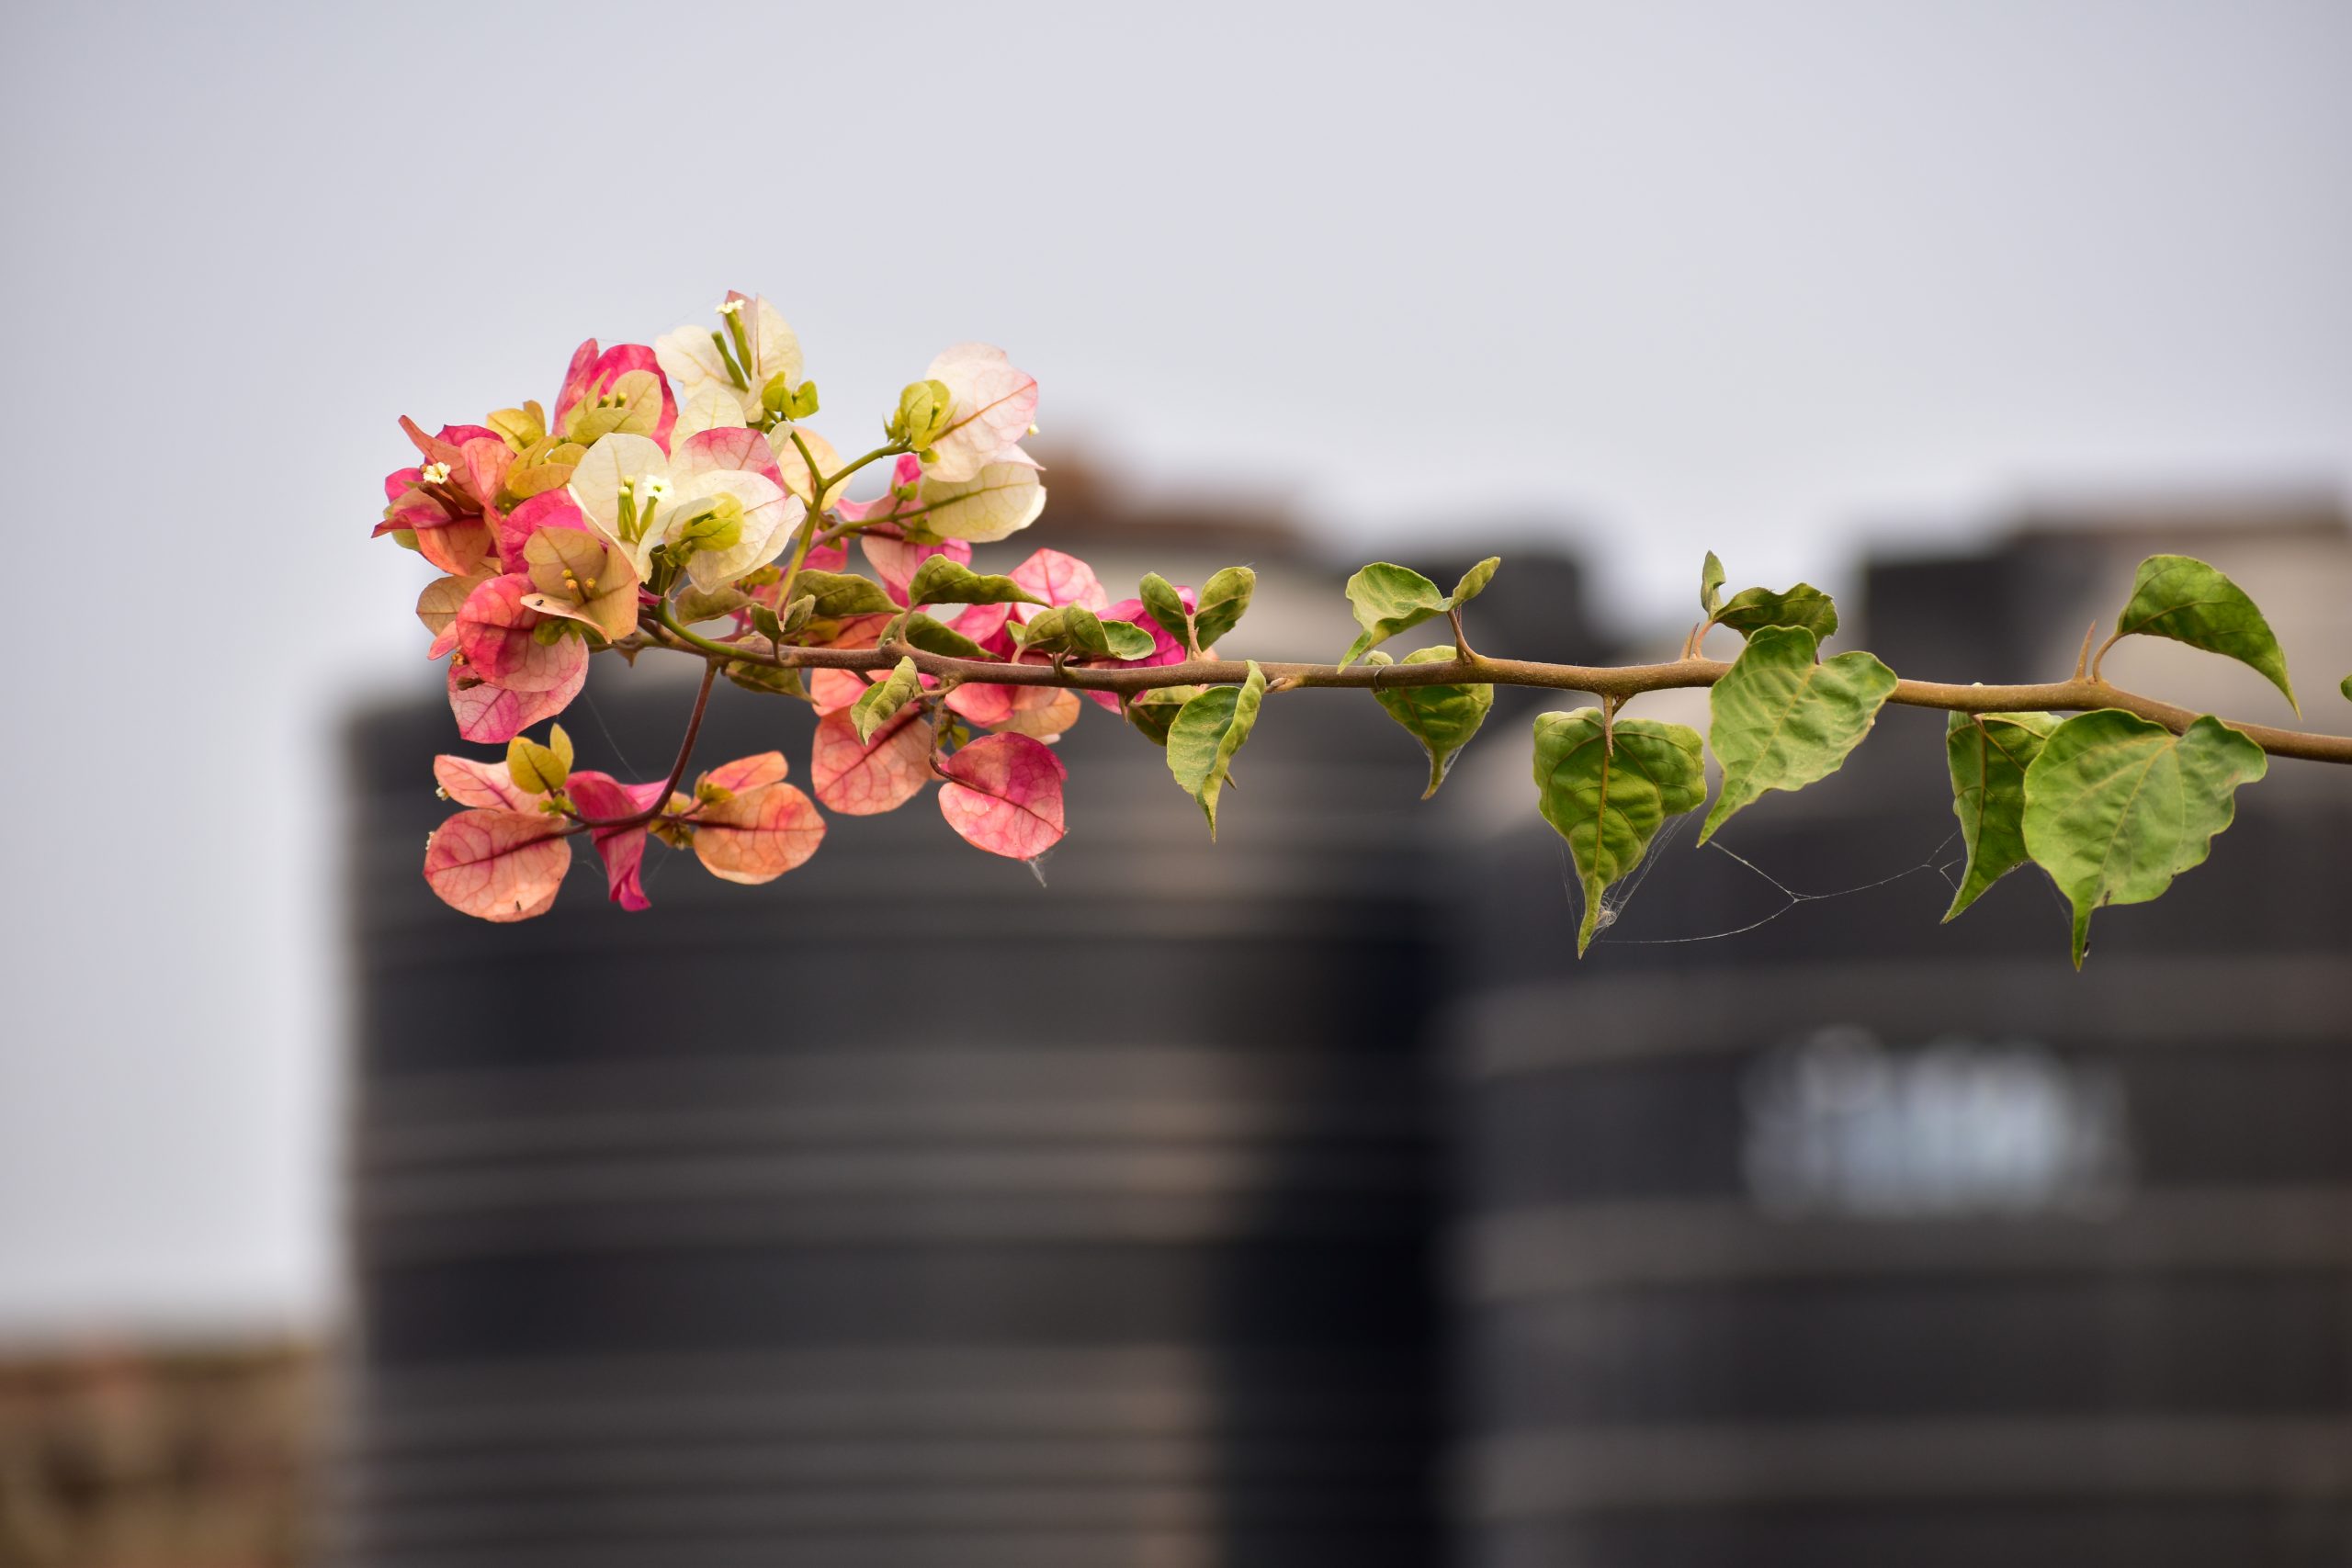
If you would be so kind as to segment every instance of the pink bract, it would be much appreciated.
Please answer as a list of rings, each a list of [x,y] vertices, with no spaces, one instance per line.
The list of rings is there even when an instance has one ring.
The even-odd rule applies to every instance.
[[[933,728],[912,705],[874,735],[869,742],[860,743],[847,710],[827,714],[818,725],[813,743],[810,777],[819,802],[845,815],[876,815],[898,808],[920,791],[932,776],[929,761]]]
[[[941,812],[953,829],[974,845],[993,853],[1026,862],[1049,850],[1064,837],[1063,784],[1068,770],[1049,747],[1026,736],[999,733],[970,743],[939,766],[944,782],[939,799]]]
[[[494,809],[468,809],[447,819],[429,840],[423,874],[436,895],[460,911],[493,921],[507,922],[534,917],[551,906],[572,858],[568,840],[559,835],[562,824],[548,816]]]

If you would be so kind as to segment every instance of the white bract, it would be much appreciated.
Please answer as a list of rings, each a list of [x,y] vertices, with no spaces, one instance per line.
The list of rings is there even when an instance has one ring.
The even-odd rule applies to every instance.
[[[569,482],[571,495],[594,527],[629,554],[641,580],[650,576],[652,551],[662,544],[684,552],[686,573],[696,587],[711,592],[778,557],[807,513],[803,503],[762,472],[720,464],[698,444],[683,444],[675,459],[647,437],[615,433],[593,445]]]

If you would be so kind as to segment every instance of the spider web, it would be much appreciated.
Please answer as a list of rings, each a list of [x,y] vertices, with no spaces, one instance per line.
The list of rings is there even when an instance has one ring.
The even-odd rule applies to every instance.
[[[1724,940],[1755,931],[1804,905],[1846,897],[1884,887],[1924,873],[1932,873],[1949,887],[1958,890],[1951,870],[1962,862],[1942,857],[1960,834],[1955,827],[1923,859],[1888,875],[1833,891],[1810,893],[1796,890],[1716,839],[1702,847],[1717,851],[1772,887],[1783,902],[1758,919],[1722,931],[1695,935],[1643,939],[1609,935],[1626,907],[1654,869],[1663,849],[1684,835],[1699,817],[1692,812],[1672,821],[1654,838],[1634,872],[1602,892],[1593,942],[1611,942],[1619,945],[1673,945]],[[1581,915],[1581,889],[1565,843],[1560,844],[1564,885]]]

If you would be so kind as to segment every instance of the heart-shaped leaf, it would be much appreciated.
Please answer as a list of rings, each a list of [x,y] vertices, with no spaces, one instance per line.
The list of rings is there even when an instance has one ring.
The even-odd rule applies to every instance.
[[[2025,773],[2059,721],[2050,715],[2038,713],[1968,715],[1954,713],[1947,725],[1947,755],[1954,794],[1953,807],[1968,853],[1966,870],[1944,920],[1954,919],[2000,878],[2030,860],[2023,836]]]
[[[1714,622],[1749,637],[1766,627],[1797,627],[1811,633],[1816,644],[1826,641],[1838,629],[1838,619],[1832,597],[1802,581],[1781,593],[1756,587],[1741,591],[1712,615]]]
[[[1340,668],[1345,669],[1374,646],[1443,612],[1451,603],[1430,580],[1412,570],[1390,563],[1375,562],[1363,568],[1349,579],[1344,588],[1355,619],[1363,631],[1342,657]]]
[[[1879,710],[1899,682],[1894,671],[1870,653],[1855,651],[1816,663],[1814,634],[1800,627],[1767,626],[1754,633],[1736,662],[1712,689],[1710,741],[1724,772],[1722,788],[1699,836],[1702,844],[1736,812],[1769,790],[1796,791],[1834,773],[1871,728]]]
[[[2186,556],[2158,555],[2145,558],[2137,570],[2132,598],[2117,619],[2115,637],[2137,635],[2168,638],[2245,662],[2270,681],[2300,714],[2283,652],[2265,617],[2248,595],[2229,578],[2211,565]]]
[[[1384,709],[1419,740],[1430,758],[1430,780],[1422,799],[1433,797],[1460,751],[1479,729],[1493,704],[1494,690],[1490,684],[1444,684],[1374,688],[1374,694]],[[1402,662],[1406,665],[1449,662],[1457,656],[1452,644],[1414,650]],[[1377,666],[1393,662],[1385,652],[1374,651],[1367,660]]]
[[[1652,720],[1621,718],[1607,727],[1599,709],[1587,708],[1569,713],[1548,713],[1536,717],[1533,773],[1542,814],[1566,840],[1582,883],[1585,905],[1577,942],[1581,957],[1603,922],[1604,893],[1637,867],[1658,829],[1670,818],[1696,808],[1706,797],[1702,737],[1689,727]]]
[[[2086,955],[2090,915],[2100,905],[2148,902],[2165,892],[2176,875],[2205,862],[2213,838],[2233,820],[2235,789],[2266,775],[2267,757],[2256,743],[2210,716],[2199,717],[2181,735],[2123,710],[2105,709],[2071,717],[2052,730],[2026,771],[2023,837],[2031,859],[2050,874],[2073,908],[2072,954],[2078,970]]]

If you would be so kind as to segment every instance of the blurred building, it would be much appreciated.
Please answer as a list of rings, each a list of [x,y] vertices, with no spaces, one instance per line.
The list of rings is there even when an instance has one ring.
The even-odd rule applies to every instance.
[[[508,929],[457,920],[421,885],[417,846],[448,808],[433,799],[429,757],[458,747],[439,702],[369,713],[354,729],[357,1043],[351,1223],[358,1303],[339,1554],[368,1568],[696,1568],[723,1564],[1419,1568],[1439,1553],[1442,1367],[1434,1256],[1442,1111],[1423,1046],[1444,981],[1419,751],[1374,705],[1278,698],[1239,769],[1216,848],[1155,748],[1093,705],[1068,739],[1069,839],[1034,874],[956,841],[929,795],[882,818],[831,818],[823,853],[759,891],[649,867],[653,916],[619,915],[588,862],[547,918]],[[1270,656],[1333,657],[1353,632],[1328,570],[1274,526],[1115,513],[1058,464],[1055,537],[1119,584],[1155,568],[1191,581],[1238,560],[1261,571],[1248,646]],[[586,760],[656,777],[673,750],[693,674],[647,659],[565,716]],[[698,752],[703,764],[776,747],[806,776],[807,710],[721,686]],[[1582,654],[1572,572],[1529,570],[1526,585],[1566,586],[1546,616],[1558,650]]]
[[[1957,857],[1941,746],[1944,715],[1889,708],[1871,740],[1829,782],[1747,809],[1707,851],[1677,832],[1581,967],[1555,839],[1538,821],[1507,818],[1477,852],[1451,1030],[1463,1107],[1454,1275],[1464,1426],[1460,1501],[1469,1568],[2063,1564],[2078,1568],[2352,1563],[2352,801],[2337,771],[2285,761],[2240,795],[2237,822],[2158,905],[2100,911],[2085,972],[2067,966],[2064,906],[2030,867],[1941,928]],[[1996,682],[2064,676],[2092,618],[2111,621],[2142,555],[2177,550],[2222,562],[2267,610],[2301,675],[2310,724],[2346,729],[2334,682],[2352,663],[2352,538],[2332,510],[2289,508],[2037,520],[1986,554],[1874,565],[1853,637],[1906,674]],[[2109,657],[2109,678],[2234,716],[2292,723],[2283,699],[2250,671],[2177,646],[2133,642]],[[1703,703],[1644,700],[1636,708],[1702,721]]]
[[[321,1414],[315,1354],[296,1346],[217,1349],[96,1349],[0,1358],[0,1562],[14,1568],[291,1568],[312,1561],[312,1489]]]
[[[960,847],[925,800],[881,819],[831,818],[824,853],[762,891],[653,872],[654,917],[615,914],[585,865],[547,919],[493,929],[449,916],[417,878],[432,752],[455,748],[437,702],[371,712],[354,728],[358,1026],[351,1201],[357,1325],[335,1517],[339,1560],[368,1568],[626,1564],[1395,1565],[2338,1564],[2352,1558],[2352,886],[2312,868],[2352,863],[2352,800],[2327,769],[2279,761],[2203,866],[2157,906],[2102,911],[2086,974],[2067,968],[2063,911],[2030,869],[1940,928],[1955,855],[1939,715],[1902,709],[1835,779],[1753,807],[1707,852],[1672,835],[1584,964],[1572,959],[1577,898],[1559,842],[1531,810],[1526,716],[1568,697],[1504,692],[1487,730],[1430,808],[1415,747],[1369,703],[1279,698],[1245,754],[1214,852],[1157,751],[1096,709],[1069,737],[1070,836],[1042,874]],[[2041,519],[1986,554],[1873,565],[1844,639],[1927,677],[2032,678],[2070,670],[2086,625],[2120,608],[2139,556],[2176,548],[2222,561],[2273,615],[2315,712],[2352,658],[2352,547],[2339,517]],[[1250,560],[1262,574],[1246,646],[1269,657],[1329,657],[1351,634],[1332,570],[1272,525],[1124,515],[1063,468],[1055,536],[1117,581]],[[1594,659],[1572,566],[1513,549],[1472,627],[1497,652]],[[646,777],[667,761],[688,688],[647,662],[566,716],[585,753]],[[2188,649],[2130,645],[2109,672],[2236,716],[2287,716],[2259,678]],[[806,717],[722,687],[701,761],[780,746],[806,772]],[[1636,709],[1703,724],[1703,694],[1658,694]]]

